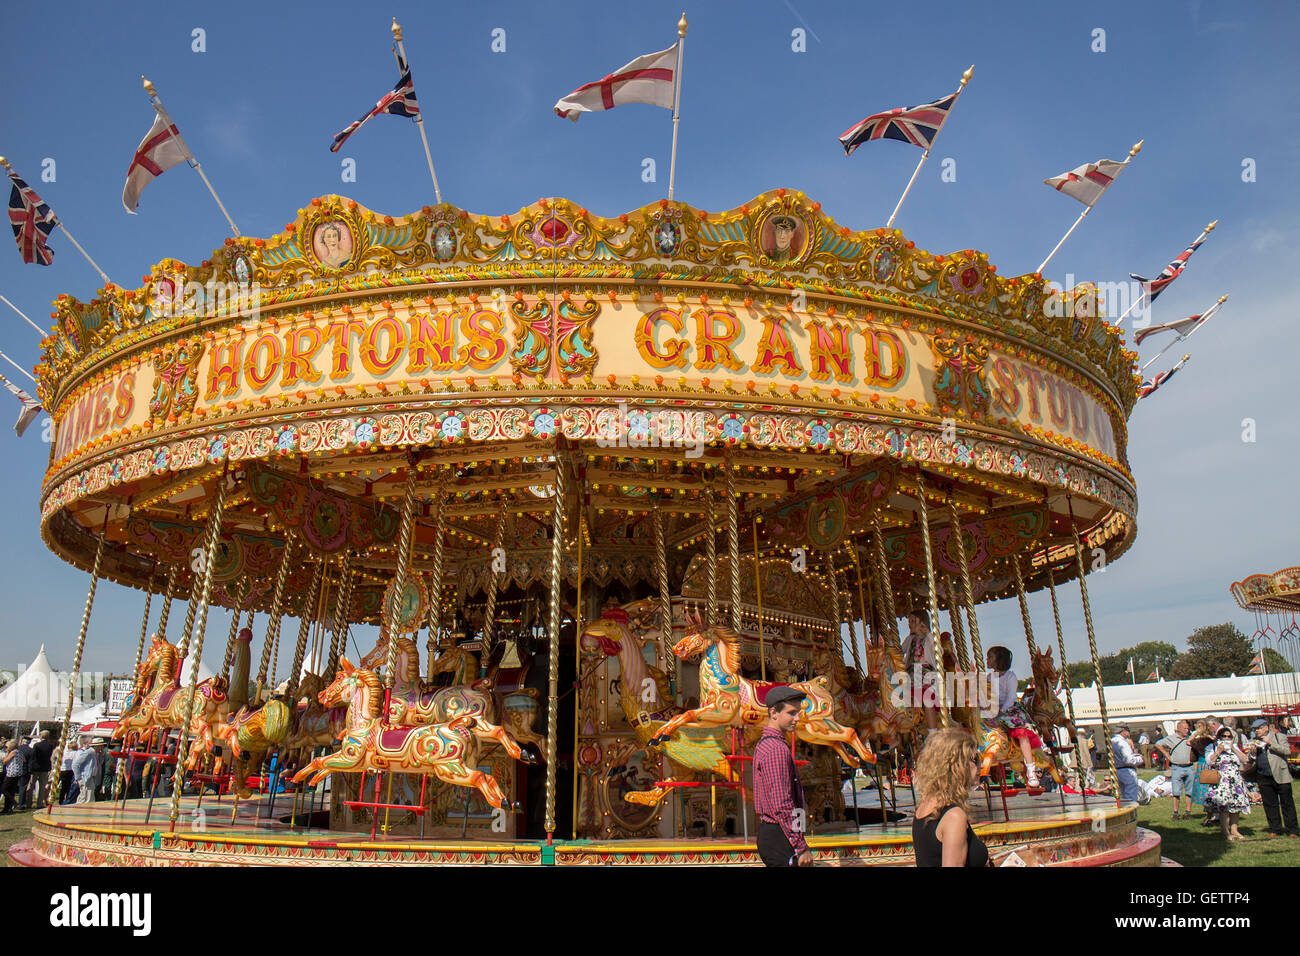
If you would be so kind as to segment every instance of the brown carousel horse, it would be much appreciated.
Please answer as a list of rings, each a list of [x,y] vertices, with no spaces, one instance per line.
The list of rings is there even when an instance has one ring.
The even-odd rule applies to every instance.
[[[485,741],[497,743],[514,759],[527,763],[537,762],[532,754],[523,750],[513,735],[493,721],[497,710],[494,692],[495,664],[489,671],[489,676],[471,683],[429,690],[420,676],[418,649],[414,641],[398,634],[394,682],[389,704],[388,718],[391,725],[416,725],[442,723],[464,716],[475,718],[471,725],[474,734]],[[477,674],[477,662],[470,653],[458,648],[452,662],[442,669],[466,676]],[[375,668],[386,659],[390,635],[382,630],[378,643],[359,663],[360,668]],[[474,662],[472,671],[462,655],[467,655]],[[534,735],[534,741],[544,746],[545,740]],[[439,673],[438,659],[434,661],[435,673]]]
[[[672,649],[683,660],[702,655],[699,671],[701,702],[698,707],[685,710],[667,721],[650,740],[650,744],[660,744],[684,726],[754,726],[766,723],[768,714],[763,702],[769,689],[779,685],[747,679],[740,674],[740,638],[735,632],[723,627],[705,627],[697,615],[687,619],[687,634]],[[795,736],[808,743],[832,747],[846,763],[853,767],[875,762],[876,756],[852,728],[843,726],[833,716],[834,704],[826,677],[818,676],[811,680],[787,685],[806,695],[795,728]]]
[[[508,810],[520,810],[508,801],[494,777],[477,769],[480,762],[479,741],[473,730],[474,717],[463,713],[449,721],[415,726],[387,726],[381,715],[384,691],[377,677],[368,669],[356,668],[343,657],[335,680],[319,694],[319,703],[328,707],[347,703],[345,729],[339,751],[316,758],[294,775],[294,781],[313,785],[334,772],[377,772],[431,774],[449,784],[477,789],[491,806]]]
[[[332,746],[344,731],[346,711],[343,707],[326,707],[320,703],[318,697],[325,685],[325,679],[319,675],[308,672],[302,679],[295,695],[297,700],[294,706],[288,732],[282,745],[286,765],[299,763],[316,748]]]
[[[1056,694],[1059,686],[1060,676],[1054,664],[1052,648],[1047,647],[1043,652],[1031,652],[1032,685],[1022,701],[1035,725],[1050,734],[1055,727],[1064,727],[1068,732],[1070,741],[1077,739],[1077,732]]]

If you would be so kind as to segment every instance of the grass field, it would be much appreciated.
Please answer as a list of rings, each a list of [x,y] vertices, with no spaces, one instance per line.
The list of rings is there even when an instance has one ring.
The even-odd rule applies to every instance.
[[[1300,867],[1300,839],[1266,836],[1267,822],[1262,805],[1253,806],[1249,815],[1242,816],[1238,825],[1245,841],[1227,842],[1217,826],[1207,827],[1202,824],[1203,815],[1199,807],[1193,806],[1194,818],[1173,820],[1174,804],[1171,797],[1163,797],[1138,810],[1138,824],[1158,833],[1162,836],[1162,855],[1187,867]],[[1157,774],[1153,772],[1142,772],[1140,776],[1149,779]]]
[[[23,811],[0,816],[0,866],[12,866],[7,853],[10,846],[31,836],[31,826],[33,811]]]

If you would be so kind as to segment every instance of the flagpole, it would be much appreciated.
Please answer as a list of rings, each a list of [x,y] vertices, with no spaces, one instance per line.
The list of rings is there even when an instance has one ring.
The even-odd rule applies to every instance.
[[[0,351],[0,357],[7,361],[35,383],[39,384],[38,380],[33,375],[20,365],[9,357],[2,351]]]
[[[0,301],[7,305],[18,314],[44,338],[48,334],[44,331],[16,306],[5,297],[0,294]]]
[[[678,23],[677,63],[674,75],[674,100],[672,124],[673,130],[670,164],[670,179],[668,191],[668,199],[673,201],[675,182],[675,169],[677,152],[678,132],[678,127],[680,115],[680,84],[682,72],[684,49],[684,40],[688,26],[684,11]]]
[[[1136,301],[1121,315],[1116,319],[1114,324],[1117,326],[1136,308],[1147,299],[1147,293],[1145,289]],[[1219,220],[1217,219],[1205,227],[1202,232],[1191,245],[1192,249],[1197,246],[1215,229]]]
[[[1041,274],[1047,265],[1076,228],[1087,216],[1095,205],[1127,166],[1129,162],[1140,152],[1145,140],[1141,140],[1131,148],[1127,160],[1121,165],[1114,178],[1101,191],[1091,205],[1087,206],[1078,218],[1037,269],[1036,273]]]
[[[112,284],[109,278],[80,245],[62,223],[61,218],[56,215],[54,217],[54,223],[63,233],[101,277],[106,285]],[[5,157],[0,156],[0,163],[9,174],[14,174],[13,167]],[[47,333],[42,332],[43,336]]]
[[[195,157],[177,130],[177,139],[187,155],[189,164],[198,173],[229,225],[235,237],[241,237],[242,235]],[[169,128],[175,125],[163,106],[154,86],[148,79],[142,76],[143,87],[149,96],[154,107],[160,114]]]
[[[1203,314],[1201,320],[1186,335],[1177,337],[1166,345],[1163,349],[1142,366],[1140,371],[1144,371],[1167,351],[1172,345],[1190,338],[1213,315],[1229,296],[1225,294],[1219,298],[1215,304]]]
[[[901,207],[927,159],[938,137],[956,105],[961,94],[964,90],[973,74],[973,64],[962,76],[957,94],[943,120],[930,143],[925,150],[887,223],[885,228],[891,228]]]
[[[436,201],[441,204],[442,198],[431,155],[423,120],[423,113],[421,109],[415,120],[420,133],[435,193]],[[407,63],[404,48],[401,27],[394,16],[391,30],[395,40],[397,54],[399,58],[399,70],[401,65]]]

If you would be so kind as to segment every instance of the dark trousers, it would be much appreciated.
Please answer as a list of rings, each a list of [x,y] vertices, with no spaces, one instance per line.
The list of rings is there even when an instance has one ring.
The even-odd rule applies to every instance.
[[[61,805],[69,802],[68,795],[74,783],[74,777],[72,769],[60,770],[59,783],[59,797]]]
[[[757,837],[757,848],[764,865],[771,867],[787,867],[793,865],[792,861],[795,855],[793,848],[780,826],[760,820]]]
[[[7,813],[12,812],[19,797],[19,791],[20,783],[26,778],[17,776],[5,776],[3,784],[3,812]]]
[[[1292,834],[1300,834],[1291,783],[1278,783],[1273,777],[1259,774],[1256,780],[1267,819],[1269,832],[1279,834],[1283,833],[1283,821],[1285,821],[1285,832]]]

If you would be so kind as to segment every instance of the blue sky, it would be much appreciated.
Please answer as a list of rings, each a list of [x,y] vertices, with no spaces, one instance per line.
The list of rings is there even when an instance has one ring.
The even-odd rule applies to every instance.
[[[1156,638],[1178,644],[1198,625],[1232,620],[1251,634],[1255,623],[1235,607],[1227,586],[1241,576],[1300,563],[1294,495],[1300,429],[1291,407],[1297,275],[1297,109],[1289,97],[1300,13],[1293,4],[1095,3],[1084,9],[1037,3],[907,5],[762,1],[699,4],[689,9],[676,198],[712,211],[735,207],[770,187],[802,188],[839,222],[861,229],[884,224],[920,153],[892,141],[867,145],[846,160],[837,135],[870,112],[925,102],[952,91],[967,65],[976,72],[895,224],[920,246],[938,252],[979,247],[1004,275],[1033,271],[1082,208],[1040,181],[1102,156],[1119,159],[1142,137],[1146,148],[1052,262],[1048,276],[1119,282],[1131,271],[1153,276],[1213,218],[1222,225],[1156,307],[1155,322],[1183,317],[1232,292],[1226,308],[1188,344],[1189,366],[1131,416],[1129,453],[1139,487],[1138,541],[1124,558],[1090,581],[1101,651]],[[180,166],[145,189],[138,216],[127,216],[119,201],[126,167],[152,116],[138,77],[148,74],[245,235],[270,236],[315,195],[341,192],[378,211],[401,215],[433,201],[417,130],[407,120],[379,117],[333,155],[328,141],[394,83],[388,17],[400,19],[445,199],[476,212],[500,215],[544,196],[564,195],[601,214],[615,215],[666,195],[671,124],[669,112],[637,104],[569,123],[550,112],[556,99],[641,54],[672,45],[680,3],[392,3],[383,7],[326,2],[132,8],[94,3],[22,6],[5,17],[10,36],[33,38],[4,59],[0,148],[113,279],[131,287],[160,258],[202,261],[228,232],[196,174]],[[0,667],[26,662],[43,641],[56,668],[70,665],[88,577],[53,558],[39,538],[37,498],[48,451],[35,427],[21,440],[1,429]],[[0,250],[0,292],[44,326],[59,291],[90,298],[99,279],[60,234],[53,267],[23,266],[15,249]],[[139,630],[141,595],[109,584],[98,595],[83,667],[115,671],[129,662]],[[1024,647],[1014,601],[981,610],[984,643]],[[30,368],[37,360],[36,333],[10,312],[0,317],[0,349]],[[1088,654],[1075,587],[1063,601],[1070,659]],[[1050,606],[1037,597],[1030,606],[1042,635],[1051,627]],[[356,160],[357,182],[340,182],[342,157]],[[57,181],[39,182],[46,157],[56,160]],[[646,156],[658,164],[658,182],[641,181]],[[956,162],[956,182],[939,181],[944,158]],[[1256,420],[1257,441],[1241,441],[1244,418]],[[205,30],[206,53],[192,51],[194,29]],[[793,51],[795,28],[806,30],[806,52]],[[1245,158],[1254,159],[1256,181],[1242,182]],[[497,29],[505,30],[505,53],[490,49]],[[1096,29],[1105,30],[1105,53],[1092,52]],[[224,638],[227,616],[220,612],[209,623]]]

